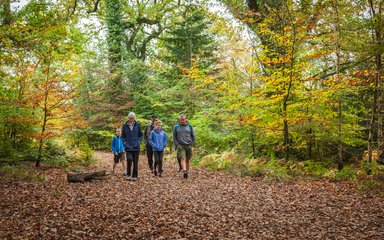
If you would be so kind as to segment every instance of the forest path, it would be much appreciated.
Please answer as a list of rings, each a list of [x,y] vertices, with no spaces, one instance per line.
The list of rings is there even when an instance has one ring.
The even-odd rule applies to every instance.
[[[359,194],[352,183],[316,181],[268,184],[257,178],[230,176],[220,172],[209,172],[201,169],[193,168],[188,179],[184,179],[176,171],[176,164],[172,161],[165,161],[163,178],[153,177],[146,166],[147,159],[141,154],[139,162],[139,182],[128,181],[121,174],[121,165],[117,167],[118,172],[109,179],[84,183],[68,183],[64,172],[59,169],[48,169],[42,170],[46,177],[45,182],[0,182],[0,239],[384,239],[384,200],[382,196]],[[102,159],[98,164],[89,170],[112,170],[112,153],[96,152],[97,157]]]

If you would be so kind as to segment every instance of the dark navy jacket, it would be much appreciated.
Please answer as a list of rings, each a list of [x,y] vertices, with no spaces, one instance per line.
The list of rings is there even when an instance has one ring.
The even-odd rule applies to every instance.
[[[142,132],[140,123],[135,121],[134,124],[132,131],[129,127],[128,122],[123,125],[122,132],[122,137],[126,152],[127,151],[139,151],[140,149],[140,144],[143,138],[143,134]]]

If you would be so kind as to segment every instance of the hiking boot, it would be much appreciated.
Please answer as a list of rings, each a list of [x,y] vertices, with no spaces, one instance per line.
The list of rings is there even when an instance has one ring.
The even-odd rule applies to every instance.
[[[155,169],[153,172],[154,176],[157,176],[157,171]]]
[[[130,181],[132,180],[132,177],[131,176],[127,176],[127,180]]]
[[[136,177],[132,177],[131,180],[133,181],[137,181],[139,179]]]
[[[177,172],[181,172],[182,170],[183,169],[179,167],[177,170]]]
[[[159,173],[158,176],[160,178],[162,178],[162,173]]]
[[[114,175],[115,171],[113,169],[111,172],[111,175]]]
[[[123,176],[127,176],[127,173],[123,173]]]
[[[183,172],[183,176],[185,179],[188,178],[188,173],[189,172],[185,171]]]

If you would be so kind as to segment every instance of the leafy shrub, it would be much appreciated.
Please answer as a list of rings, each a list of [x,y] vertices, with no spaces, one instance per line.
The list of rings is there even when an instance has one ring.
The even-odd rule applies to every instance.
[[[111,146],[111,142],[114,135],[114,130],[113,132],[102,130],[98,130],[100,131],[89,131],[87,134],[88,145],[93,149],[106,150],[110,150]]]
[[[323,165],[326,165],[322,162],[315,161],[309,160],[304,162],[304,167],[303,169],[304,173],[307,173],[311,175],[312,176],[322,176],[326,174],[329,170]]]
[[[216,162],[220,155],[221,154],[210,154],[201,158],[200,163],[199,161],[199,166],[202,167],[207,168],[213,170],[217,169],[216,168]]]
[[[0,144],[0,159],[7,159],[11,158],[16,154],[16,150],[13,148],[12,144],[8,141],[1,141]]]
[[[278,162],[277,160],[273,159],[272,160],[265,164],[263,168],[263,170],[265,174],[264,179],[267,182],[284,182],[290,179],[290,177],[288,174],[288,172],[285,166],[279,163]]]
[[[90,164],[95,162],[94,156],[94,152],[90,147],[89,145],[85,144],[84,144],[80,146],[80,157],[82,162],[86,165],[90,165]]]
[[[231,151],[227,151],[220,154],[212,154],[204,156],[200,161],[199,165],[203,167],[205,167],[211,170],[223,170],[228,169],[232,162],[236,160],[236,155]]]
[[[59,155],[58,156],[52,157],[45,159],[44,158],[44,163],[45,163],[50,166],[55,167],[63,167],[65,168],[69,166],[69,163],[68,163],[70,160],[67,156]]]
[[[344,168],[340,171],[335,172],[333,176],[334,179],[337,180],[354,180],[356,177],[356,171],[349,166],[344,166]]]
[[[372,181],[365,181],[358,184],[358,189],[360,192],[371,191],[372,191],[376,193],[380,193],[382,191],[383,187],[383,186],[380,182]]]
[[[48,157],[54,157],[60,155],[65,155],[66,149],[58,144],[58,143],[52,140],[51,140],[46,143],[45,154]]]

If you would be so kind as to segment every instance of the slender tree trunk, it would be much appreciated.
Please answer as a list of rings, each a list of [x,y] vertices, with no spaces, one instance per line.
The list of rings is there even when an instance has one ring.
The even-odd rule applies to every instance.
[[[296,28],[295,24],[292,24],[292,47],[291,45],[289,60],[290,58],[289,71],[290,69],[289,81],[286,87],[287,89],[285,97],[284,97],[282,105],[283,105],[283,110],[284,140],[285,158],[285,162],[288,162],[290,155],[290,148],[289,129],[288,118],[287,113],[288,101],[290,97],[291,90],[293,83],[294,78],[293,71],[294,66],[295,62],[296,47],[297,41],[296,36]],[[289,17],[290,22],[293,22],[292,17],[287,5],[285,1],[283,1],[283,6],[282,4],[283,9],[286,9],[286,12]],[[283,22],[281,23],[284,25],[286,24],[284,20],[284,18],[282,18]]]
[[[1,2],[0,0],[0,5],[3,6],[3,23],[7,25],[10,25],[12,21],[11,6],[11,0],[2,0]]]
[[[254,137],[254,133],[251,133],[252,148],[253,152],[253,156],[256,157],[256,153],[257,155],[256,150],[255,141]]]
[[[337,35],[336,42],[336,50],[335,48],[336,53],[335,68],[336,72],[335,79],[338,84],[341,84],[340,74],[341,74],[340,68],[341,62],[341,36],[342,36],[340,24],[339,4],[338,0],[335,0],[332,2],[335,13],[335,26],[334,30],[336,37]],[[337,113],[338,139],[337,162],[338,166],[338,170],[342,170],[343,168],[343,146],[342,135],[343,137],[342,128],[343,123],[342,118],[342,94],[338,92],[337,101]]]
[[[381,112],[382,109],[377,109],[378,104],[379,99],[378,99],[381,94],[381,89],[379,89],[381,86],[380,74],[382,69],[381,54],[376,54],[375,58],[376,72],[374,84],[373,106],[372,107],[370,124],[368,140],[368,162],[371,163],[372,161],[372,150],[373,135],[375,119],[376,109]],[[375,27],[373,37],[374,42],[380,47],[381,41],[381,33],[380,26],[377,21],[378,17],[380,20],[383,16],[376,16],[373,0],[369,0],[371,17],[375,23]],[[381,145],[379,148],[379,156],[382,155],[383,147],[382,138],[383,138],[382,134],[382,130],[381,128],[381,136],[378,136]],[[370,167],[367,171],[368,174],[372,173]],[[379,14],[381,14],[381,7],[379,7]],[[382,128],[382,122],[380,124]]]
[[[384,153],[383,130],[383,118],[382,113],[383,97],[382,95],[383,87],[381,78],[382,74],[382,54],[378,53],[375,56],[375,64],[376,68],[375,79],[375,83],[377,83],[377,115],[378,119],[377,128],[378,126],[377,132],[378,154],[377,162],[384,164]],[[370,8],[370,13],[375,25],[374,31],[373,38],[374,43],[379,47],[383,45],[382,38],[382,27],[381,29],[383,19],[382,12],[382,4],[378,3],[379,5],[377,9],[378,13],[376,11],[373,0],[369,0]]]
[[[371,109],[371,114],[369,128],[367,149],[368,155],[368,162],[371,163],[372,161],[372,151],[373,151],[372,147],[374,131],[375,117],[376,113],[377,99],[378,94],[377,90],[378,86],[378,82],[375,78],[374,87],[373,101]],[[370,174],[370,170],[368,170],[369,175]]]
[[[378,163],[383,164],[384,164],[384,153],[383,132],[383,121],[382,112],[383,98],[382,94],[383,88],[381,78],[382,65],[381,56],[380,54],[376,55],[376,66],[377,72],[375,77],[378,82],[378,110],[377,108],[378,114]]]
[[[43,110],[44,114],[42,126],[41,130],[41,134],[39,142],[38,153],[38,155],[35,166],[39,168],[40,164],[42,157],[42,152],[44,144],[44,135],[46,128],[48,113],[49,109],[48,108],[48,101],[49,89],[48,84],[50,71],[50,67],[48,66],[47,74],[46,79],[45,89],[44,94],[44,106]]]
[[[337,157],[338,169],[339,171],[343,169],[343,151],[342,132],[342,123],[343,125],[342,118],[342,98],[340,94],[339,93],[338,100],[338,140],[338,153]]]

